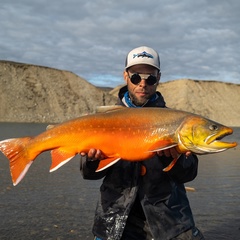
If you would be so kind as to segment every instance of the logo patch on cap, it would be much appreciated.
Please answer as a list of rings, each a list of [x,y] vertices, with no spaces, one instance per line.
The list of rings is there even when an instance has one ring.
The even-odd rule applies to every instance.
[[[141,57],[144,58],[145,57],[150,58],[154,58],[153,55],[150,54],[145,51],[144,51],[141,53],[133,54],[133,58],[137,57]]]

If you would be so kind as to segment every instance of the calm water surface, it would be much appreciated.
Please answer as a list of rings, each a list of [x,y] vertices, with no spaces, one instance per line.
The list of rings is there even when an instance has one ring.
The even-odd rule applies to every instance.
[[[79,157],[76,157],[71,161],[55,172],[49,174],[49,169],[51,162],[49,153],[47,152],[40,155],[31,167],[29,171],[23,180],[18,186],[14,187],[12,185],[9,169],[8,161],[0,152],[0,176],[1,180],[0,193],[0,239],[23,239],[27,240],[34,239],[54,239],[59,240],[64,239],[78,239],[83,240],[92,239],[91,229],[95,207],[98,196],[98,191],[101,181],[91,181],[83,180],[79,171]],[[185,185],[196,188],[196,192],[188,192],[189,199],[195,219],[196,224],[202,231],[207,239],[212,240],[240,240],[240,177],[239,173],[240,169],[240,148],[238,148],[221,153],[203,156],[199,156],[199,171],[197,179]],[[20,137],[28,135],[35,135],[45,130],[47,124],[28,124],[0,123],[0,140],[15,137]],[[229,139],[240,142],[240,128],[234,128],[234,134],[227,139]]]

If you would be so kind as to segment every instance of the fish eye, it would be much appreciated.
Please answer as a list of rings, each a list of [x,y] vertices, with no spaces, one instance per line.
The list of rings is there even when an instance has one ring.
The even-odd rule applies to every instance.
[[[211,131],[215,131],[218,130],[218,126],[214,124],[212,125],[210,125],[209,128]]]

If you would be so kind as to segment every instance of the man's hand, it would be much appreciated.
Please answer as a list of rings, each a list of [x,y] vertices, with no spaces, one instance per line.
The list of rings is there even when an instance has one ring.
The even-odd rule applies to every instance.
[[[92,148],[93,149],[90,149],[88,153],[83,152],[79,153],[82,155],[80,156],[84,156],[88,155],[86,156],[91,160],[89,161],[102,160],[107,157],[102,153],[102,151],[101,150]]]
[[[172,157],[174,159],[178,158],[181,154],[181,152],[180,154],[174,146],[173,148],[165,149],[167,150],[157,151],[157,154],[160,156]],[[191,152],[189,151],[188,150],[185,154],[187,157],[191,155]]]

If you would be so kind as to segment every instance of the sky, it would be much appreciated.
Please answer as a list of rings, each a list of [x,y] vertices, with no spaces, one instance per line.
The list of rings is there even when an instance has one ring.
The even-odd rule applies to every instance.
[[[85,79],[96,86],[115,87],[124,83],[122,76],[127,53],[134,48],[145,45],[153,48],[160,54],[162,82],[183,78],[187,78],[199,80],[214,80],[240,84],[240,0],[234,0],[150,0],[88,0],[0,0],[1,5],[0,12],[0,60],[5,60],[38,65],[70,71]]]

